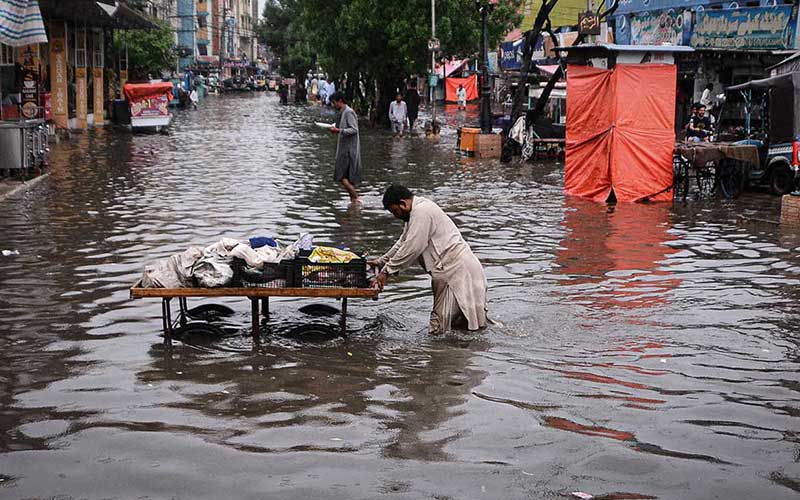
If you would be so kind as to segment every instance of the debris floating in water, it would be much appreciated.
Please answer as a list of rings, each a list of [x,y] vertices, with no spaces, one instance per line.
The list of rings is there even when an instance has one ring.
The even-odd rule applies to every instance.
[[[2,250],[2,256],[6,257],[9,256],[15,255],[19,255],[21,253],[17,250]]]
[[[590,500],[594,498],[593,495],[583,492],[577,491],[579,492],[572,492],[571,495],[577,498],[579,498],[585,500]]]

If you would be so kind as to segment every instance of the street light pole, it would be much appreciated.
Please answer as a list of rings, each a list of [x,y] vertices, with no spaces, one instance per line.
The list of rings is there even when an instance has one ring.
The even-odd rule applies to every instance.
[[[435,60],[436,48],[431,46],[431,78],[429,78],[430,96],[430,101],[432,113],[432,119],[431,128],[433,133],[435,134],[438,127],[436,123],[435,88],[436,87],[430,84],[436,74],[435,69]],[[431,0],[431,39],[436,40],[435,21],[435,0]]]
[[[481,106],[480,125],[482,134],[492,134],[491,93],[491,86],[489,78],[488,57],[488,18],[492,5],[484,0],[480,3],[480,8],[482,28],[482,36],[481,59],[482,63],[481,72],[482,77],[481,88]]]

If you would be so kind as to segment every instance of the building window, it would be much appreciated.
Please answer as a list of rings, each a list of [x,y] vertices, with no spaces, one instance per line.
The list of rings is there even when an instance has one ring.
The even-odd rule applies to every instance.
[[[9,66],[14,64],[14,48],[10,46],[0,43],[0,66]]]

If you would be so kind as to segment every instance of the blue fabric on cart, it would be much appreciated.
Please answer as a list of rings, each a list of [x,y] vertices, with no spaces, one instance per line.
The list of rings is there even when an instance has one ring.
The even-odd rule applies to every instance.
[[[251,248],[256,249],[265,246],[277,247],[277,243],[273,238],[269,237],[260,236],[258,237],[254,237],[249,239],[250,244]]]

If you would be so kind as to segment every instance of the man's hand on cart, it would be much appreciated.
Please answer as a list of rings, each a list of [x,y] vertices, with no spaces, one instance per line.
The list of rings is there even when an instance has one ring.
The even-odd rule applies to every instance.
[[[388,275],[385,271],[380,271],[377,275],[371,287],[378,289],[379,291],[383,291]]]

